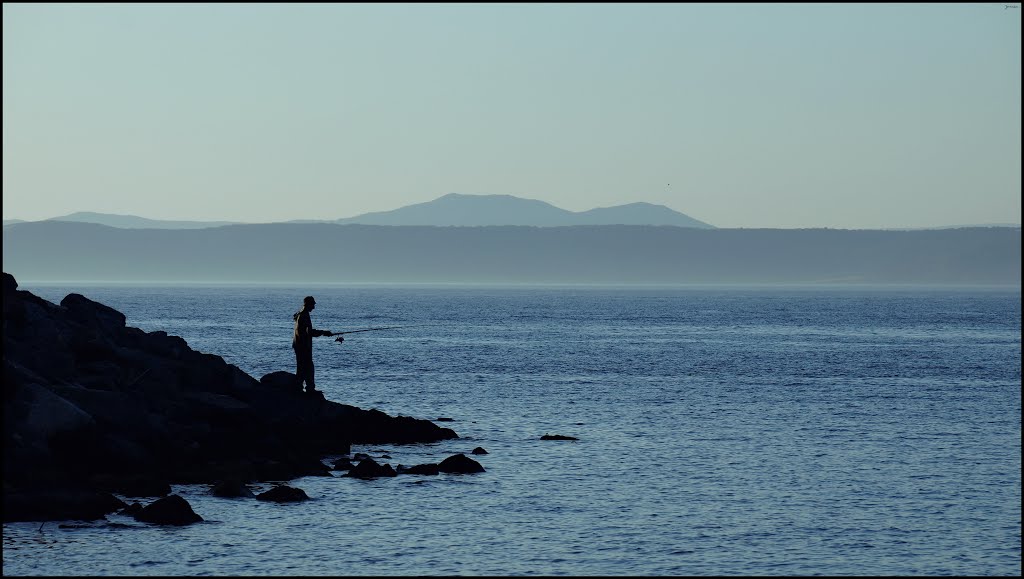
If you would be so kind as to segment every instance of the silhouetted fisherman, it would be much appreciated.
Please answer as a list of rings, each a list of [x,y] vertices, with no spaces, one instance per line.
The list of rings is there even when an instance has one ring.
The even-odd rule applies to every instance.
[[[293,315],[295,322],[292,345],[296,355],[296,372],[299,389],[302,390],[304,381],[306,385],[305,392],[311,394],[316,392],[314,373],[312,338],[318,336],[333,336],[332,331],[314,329],[311,322],[310,313],[315,307],[315,299],[311,296],[306,296],[303,301],[303,307]],[[343,337],[339,337],[339,341],[343,341]]]

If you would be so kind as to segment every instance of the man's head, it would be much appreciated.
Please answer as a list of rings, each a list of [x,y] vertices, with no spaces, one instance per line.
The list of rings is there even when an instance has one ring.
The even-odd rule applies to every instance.
[[[311,296],[306,296],[303,301],[305,309],[310,310],[314,309],[316,304],[315,299]]]

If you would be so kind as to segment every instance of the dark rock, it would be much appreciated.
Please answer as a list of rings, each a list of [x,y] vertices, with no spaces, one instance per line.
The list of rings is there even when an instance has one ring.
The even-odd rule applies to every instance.
[[[91,300],[77,293],[68,294],[59,304],[66,309],[71,319],[85,324],[99,326],[100,329],[109,331],[123,329],[126,323],[126,317],[121,312],[100,303]]]
[[[130,498],[149,497],[161,497],[171,494],[171,485],[164,480],[144,475],[94,475],[91,480],[97,489],[122,495]]]
[[[348,415],[345,424],[350,435],[349,441],[353,443],[361,443],[376,444],[381,443],[404,444],[422,442],[431,442],[426,438],[439,437],[432,441],[458,438],[457,434],[450,429],[439,427],[431,422],[404,416],[391,417],[381,411],[373,409],[363,411],[353,407],[329,403],[330,405],[339,406],[343,409],[343,413]]]
[[[541,440],[557,440],[574,441],[579,440],[578,438],[569,436],[559,435],[550,435],[546,434],[541,437]]]
[[[58,525],[58,529],[87,529],[96,528],[96,523],[63,523]]]
[[[3,494],[3,522],[70,520],[95,520],[104,518],[106,514],[115,512],[125,507],[126,503],[109,493],[76,489],[60,489],[40,490],[32,492],[10,492],[5,488]]]
[[[472,454],[477,455],[481,455],[490,454],[484,448],[480,447],[475,447],[471,452]]]
[[[485,472],[484,467],[474,460],[460,453],[449,457],[440,462],[438,466],[440,472],[467,474],[472,473]]]
[[[436,475],[440,472],[438,464],[428,463],[430,464],[422,464],[409,467],[400,467],[397,474],[426,475]]]
[[[351,470],[354,466],[348,458],[340,458],[333,463],[332,470]]]
[[[371,458],[369,454],[363,453],[355,453],[352,458],[352,460],[360,461]]]
[[[284,485],[278,485],[265,492],[255,495],[257,499],[262,501],[283,502],[296,502],[309,500],[308,495],[301,489]]]
[[[273,372],[259,381],[217,356],[192,350],[182,338],[125,326],[124,314],[77,294],[69,294],[59,306],[20,289],[12,275],[3,273],[4,448],[3,465],[4,494],[17,497],[22,505],[37,505],[15,512],[48,514],[46,489],[69,488],[88,493],[96,491],[90,476],[97,472],[114,480],[138,476],[141,480],[160,481],[160,488],[141,485],[109,487],[127,495],[150,496],[169,491],[164,483],[211,484],[228,479],[253,481],[284,480],[310,475],[330,476],[330,469],[321,462],[323,455],[348,454],[352,445],[427,443],[459,437],[455,432],[432,422],[355,407],[289,391],[295,376],[289,372]],[[83,511],[62,503],[74,515]]]
[[[164,525],[185,525],[203,521],[202,517],[195,513],[188,502],[183,498],[175,494],[160,499],[142,508],[134,517],[138,521]]]
[[[133,502],[133,503],[124,508],[119,511],[119,514],[131,516],[133,517],[141,511],[143,507],[142,503],[137,502]]]
[[[288,392],[297,393],[303,392],[301,385],[298,381],[296,374],[285,371],[277,371],[267,374],[260,378],[260,383],[265,386]]]
[[[396,471],[388,464],[380,465],[371,458],[366,458],[361,461],[344,476],[360,478],[393,477],[397,475]]]
[[[72,402],[40,384],[44,379],[39,376],[29,374],[25,369],[15,366],[5,359],[5,385],[17,386],[17,391],[9,409],[11,414],[25,413],[25,422],[20,433],[22,440],[37,441],[41,448],[52,451],[51,445],[54,439],[62,436],[72,440],[95,431],[97,427],[96,419]],[[8,413],[8,409],[5,409],[5,423]]]
[[[18,285],[14,277],[10,274],[6,272],[2,272],[2,289],[4,293],[12,292],[17,289]]]
[[[245,483],[240,480],[235,479],[222,481],[212,486],[211,493],[215,496],[226,498],[251,498],[255,496]]]
[[[435,421],[442,422],[450,422],[454,421],[454,419],[449,417],[438,417]]]

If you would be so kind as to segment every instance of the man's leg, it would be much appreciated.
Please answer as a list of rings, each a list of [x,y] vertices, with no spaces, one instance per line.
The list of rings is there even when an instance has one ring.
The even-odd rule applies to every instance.
[[[312,384],[312,379],[307,360],[309,356],[305,356],[301,351],[296,350],[296,384],[298,392],[303,392],[303,383]]]
[[[314,364],[313,363],[311,358],[308,362],[307,371],[308,372],[306,380],[306,393],[312,393],[316,391],[315,380],[314,378],[315,374]]]

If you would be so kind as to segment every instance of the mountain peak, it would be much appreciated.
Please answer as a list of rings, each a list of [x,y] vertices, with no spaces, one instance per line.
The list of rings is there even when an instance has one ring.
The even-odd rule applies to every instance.
[[[509,225],[545,227],[581,225],[669,225],[709,229],[714,227],[664,206],[643,202],[635,202],[619,206],[599,208],[581,212],[574,212],[562,209],[543,201],[518,197],[506,194],[465,194],[452,192],[431,201],[407,206],[390,211],[368,213],[349,218],[337,219],[336,223],[353,223],[383,225],[458,226],[486,226]]]

